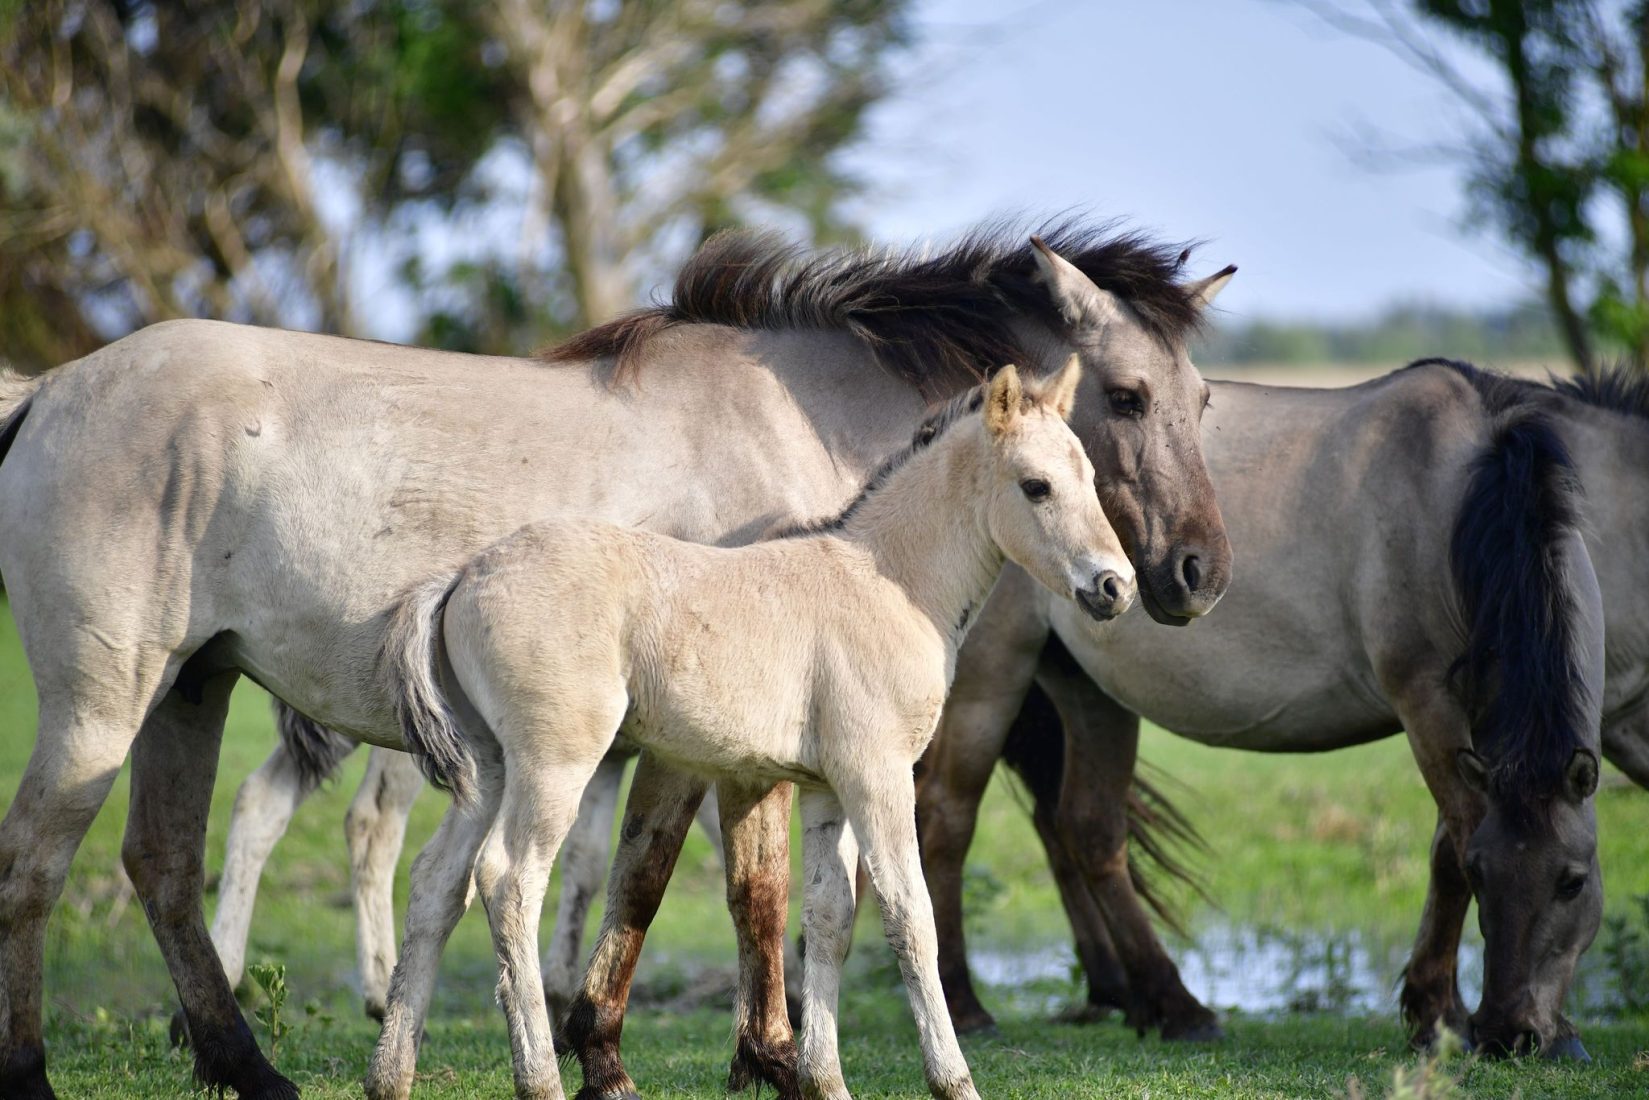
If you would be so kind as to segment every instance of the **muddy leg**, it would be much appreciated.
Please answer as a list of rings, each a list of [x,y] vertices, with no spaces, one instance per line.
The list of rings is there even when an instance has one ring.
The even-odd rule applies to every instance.
[[[794,1100],[800,1095],[796,1075],[796,1051],[785,999],[784,951],[789,895],[789,833],[793,784],[744,786],[723,779],[717,787],[726,857],[727,897],[739,944],[739,984],[735,1007],[736,1048],[728,1080],[729,1092],[770,1083],[782,1100]]]
[[[673,771],[643,752],[634,776],[608,888],[607,903],[600,932],[580,989],[569,1008],[562,1036],[568,1050],[578,1058],[585,1079],[578,1100],[613,1100],[637,1095],[635,1084],[624,1069],[619,1049],[624,1013],[646,929],[653,919],[706,786],[702,780]]]
[[[977,624],[958,655],[957,673],[938,728],[920,768],[917,817],[927,884],[934,908],[940,956],[940,972],[955,1029],[964,1034],[992,1029],[995,1022],[978,999],[967,964],[962,905],[963,871],[981,800],[1014,719],[1031,684],[1038,655],[1047,636],[1047,626],[1033,582],[1021,571],[1010,565],[981,612]]]
[[[584,790],[575,821],[563,844],[560,859],[560,896],[550,945],[542,957],[542,977],[551,1023],[559,1026],[577,988],[578,966],[589,907],[606,874],[618,793],[629,757],[610,753],[600,764]]]
[[[1128,866],[1127,799],[1136,762],[1139,730],[1138,718],[1108,698],[1060,645],[1050,645],[1039,668],[1038,683],[1048,692],[1065,724],[1066,736],[1058,811],[1058,830],[1064,850],[1072,857],[1105,919],[1116,953],[1126,972],[1130,998],[1130,1023],[1141,1031],[1157,1026],[1166,1040],[1209,1041],[1224,1036],[1215,1015],[1187,990],[1177,969],[1157,935],[1133,885]]]
[[[410,810],[424,784],[414,756],[376,746],[371,750],[365,775],[345,817],[345,834],[351,862],[351,886],[357,924],[357,955],[365,1015],[381,1021],[384,1015],[390,980],[396,961],[393,886]]]
[[[202,910],[205,835],[224,722],[236,674],[224,674],[205,682],[200,703],[191,703],[175,692],[168,694],[146,720],[132,750],[131,803],[122,852],[123,861],[175,983],[188,1026],[198,1080],[210,1087],[233,1089],[240,1097],[297,1097],[297,1090],[263,1058],[238,1006],[206,927]]]

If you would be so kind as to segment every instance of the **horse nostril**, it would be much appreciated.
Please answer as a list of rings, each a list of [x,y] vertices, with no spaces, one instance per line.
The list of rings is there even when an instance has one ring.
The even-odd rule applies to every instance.
[[[1197,591],[1200,585],[1201,575],[1199,558],[1195,555],[1188,555],[1182,562],[1181,570],[1184,581],[1188,589],[1193,592]]]
[[[1112,572],[1105,572],[1101,577],[1099,587],[1108,600],[1115,601],[1120,599],[1122,588],[1119,576]]]

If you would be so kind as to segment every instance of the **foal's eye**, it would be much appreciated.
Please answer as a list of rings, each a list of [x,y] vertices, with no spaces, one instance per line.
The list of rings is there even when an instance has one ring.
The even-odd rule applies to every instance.
[[[1021,482],[1020,486],[1025,496],[1032,502],[1040,502],[1046,500],[1051,494],[1051,487],[1047,481],[1039,478],[1030,478]]]
[[[1583,874],[1569,874],[1560,879],[1557,888],[1557,898],[1565,901],[1572,900],[1579,896],[1587,884],[1587,876]]]
[[[1138,417],[1143,416],[1145,409],[1143,400],[1138,393],[1124,389],[1111,389],[1107,394],[1112,411],[1118,415],[1132,417]]]

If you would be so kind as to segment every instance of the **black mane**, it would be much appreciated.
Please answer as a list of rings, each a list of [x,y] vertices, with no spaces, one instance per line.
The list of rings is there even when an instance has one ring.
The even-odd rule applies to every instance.
[[[862,339],[882,365],[923,393],[934,394],[979,380],[1000,364],[1026,359],[1012,322],[1026,316],[1058,332],[1066,328],[1038,276],[1028,231],[1005,222],[977,228],[949,247],[932,255],[916,250],[856,250],[811,254],[770,234],[727,232],[710,239],[681,268],[669,303],[634,312],[580,334],[543,353],[549,361],[614,360],[614,378],[632,376],[640,367],[640,351],[650,338],[675,325],[701,323],[760,330],[819,329],[847,331]],[[1166,344],[1186,337],[1200,326],[1203,310],[1180,278],[1189,248],[1113,227],[1065,222],[1040,231],[1047,245],[1129,306],[1145,329]]]
[[[774,539],[800,537],[840,530],[869,497],[881,487],[916,454],[926,449],[961,418],[982,408],[985,392],[984,385],[976,385],[960,394],[926,416],[916,430],[910,443],[885,459],[869,477],[857,495],[836,515],[783,527],[768,536]]]
[[[1649,421],[1649,374],[1623,361],[1609,367],[1593,368],[1566,378],[1551,377],[1549,383],[1551,390],[1585,404],[1617,412]]]

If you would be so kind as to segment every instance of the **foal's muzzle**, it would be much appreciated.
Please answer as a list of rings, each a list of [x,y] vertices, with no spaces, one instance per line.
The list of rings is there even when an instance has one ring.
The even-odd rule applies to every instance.
[[[1116,571],[1106,570],[1095,575],[1091,586],[1075,591],[1075,601],[1094,620],[1107,621],[1125,612],[1133,601],[1136,589],[1135,582],[1124,580]]]

